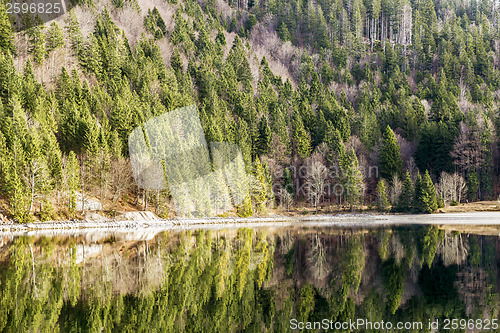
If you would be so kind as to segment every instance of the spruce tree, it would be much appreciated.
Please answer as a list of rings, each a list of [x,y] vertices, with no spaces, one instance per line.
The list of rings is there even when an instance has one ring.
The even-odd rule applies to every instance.
[[[303,159],[307,158],[311,151],[311,137],[304,127],[301,116],[295,112],[292,121],[292,133],[294,153],[297,156]]]
[[[65,44],[64,38],[62,30],[58,24],[56,23],[58,22],[52,22],[46,34],[46,48],[49,53],[53,50],[59,47],[63,47]]]
[[[344,172],[344,178],[343,185],[345,193],[345,197],[347,202],[351,207],[351,209],[358,204],[362,203],[364,188],[363,176],[359,168],[358,161],[355,152],[352,147],[347,154],[341,160],[342,171]]]
[[[84,38],[80,28],[80,25],[78,19],[74,10],[71,10],[65,22],[66,24],[66,28],[70,42],[71,47],[78,57],[83,50],[83,46]]]
[[[241,217],[248,217],[252,215],[253,215],[252,202],[250,196],[251,195],[247,195],[241,204],[240,204],[236,207],[237,209],[237,215]]]
[[[30,45],[29,53],[33,54],[33,57],[36,64],[39,65],[42,63],[47,53],[46,46],[45,48],[45,43],[44,26],[42,25],[40,26],[36,26],[29,29],[27,33],[29,37]]]
[[[382,139],[382,143],[381,147],[379,151],[379,162],[380,176],[388,181],[391,180],[393,175],[396,174],[401,175],[402,169],[402,162],[398,143],[394,134],[390,126],[387,126]]]
[[[438,208],[437,203],[437,199],[435,189],[429,174],[427,170],[423,178],[418,173],[417,178],[415,185],[414,204],[414,210],[419,213],[432,213]]]
[[[183,71],[183,65],[180,54],[177,48],[176,48],[172,54],[170,61],[170,64],[175,73],[178,78]]]
[[[378,183],[376,189],[376,205],[378,210],[381,211],[386,211],[388,206],[389,206],[389,202],[387,196],[385,182],[382,178]]]
[[[429,198],[428,205],[428,211],[431,212],[435,211],[438,208],[436,190],[428,171],[427,169],[423,179],[423,187]]]
[[[0,4],[0,51],[6,52],[15,53],[14,36],[12,31],[12,27],[10,19],[6,9],[5,3],[2,1]]]
[[[414,191],[412,181],[409,172],[406,172],[405,179],[404,179],[402,191],[399,196],[397,202],[395,211],[399,212],[410,212],[412,208],[412,204],[414,195]]]
[[[271,148],[271,140],[272,136],[271,134],[271,130],[268,124],[267,118],[264,116],[262,116],[259,125],[258,129],[259,131],[259,135],[257,145],[257,154],[260,155],[264,155],[268,153],[270,148]]]
[[[422,179],[420,172],[418,172],[416,178],[414,188],[413,202],[412,206],[414,213],[418,213],[422,212],[422,207],[421,200],[424,196],[423,190]]]

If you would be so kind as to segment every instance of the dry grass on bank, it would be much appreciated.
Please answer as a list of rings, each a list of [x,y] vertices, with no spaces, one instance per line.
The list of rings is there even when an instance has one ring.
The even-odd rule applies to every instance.
[[[475,202],[464,204],[460,204],[456,206],[448,206],[448,205],[443,208],[438,209],[438,213],[442,213],[475,212],[499,211],[500,211],[500,202],[496,201],[478,201],[480,202]]]

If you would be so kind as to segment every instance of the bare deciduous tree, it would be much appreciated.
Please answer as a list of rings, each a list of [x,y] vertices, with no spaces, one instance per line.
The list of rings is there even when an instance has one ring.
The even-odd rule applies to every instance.
[[[325,185],[328,175],[328,171],[323,162],[318,159],[320,158],[314,158],[317,156],[312,156],[310,162],[307,166],[307,173],[305,179],[305,185],[307,192],[308,199],[311,201],[316,209],[317,210],[319,204],[324,194]]]
[[[398,199],[400,194],[402,190],[402,182],[399,178],[397,174],[394,174],[392,180],[392,184],[390,188],[389,201],[394,205]]]
[[[128,160],[124,158],[120,158],[118,159],[113,159],[110,166],[111,172],[110,188],[111,192],[111,199],[114,208],[120,199],[124,194],[125,194],[131,189],[133,184],[132,171],[131,167]]]
[[[468,171],[473,168],[477,167],[481,164],[482,160],[482,156],[481,141],[479,136],[477,132],[470,129],[468,125],[461,121],[459,134],[455,141],[453,149],[450,154],[455,160],[454,163],[455,164],[463,169],[463,171]]]
[[[439,182],[436,187],[438,195],[442,197],[446,205],[452,201],[461,202],[462,198],[466,195],[467,190],[466,181],[460,174],[456,173],[452,175],[442,171]]]
[[[327,277],[329,272],[327,263],[326,252],[323,243],[316,233],[312,238],[310,242],[310,246],[307,251],[306,256],[306,261],[308,266],[308,270],[315,279],[321,280]]]
[[[292,194],[289,193],[286,189],[282,188],[278,191],[278,198],[280,202],[280,208],[284,209],[287,211],[289,211],[290,207],[292,206],[294,202]]]

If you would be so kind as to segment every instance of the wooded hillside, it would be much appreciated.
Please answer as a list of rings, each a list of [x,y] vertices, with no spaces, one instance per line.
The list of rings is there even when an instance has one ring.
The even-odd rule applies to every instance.
[[[128,160],[128,133],[148,119],[187,105],[196,104],[208,142],[233,142],[240,146],[249,176],[250,190],[247,200],[236,209],[244,217],[280,205],[286,209],[303,200],[314,207],[326,202],[346,206],[373,205],[384,211],[391,205],[397,211],[432,212],[441,204],[497,198],[499,167],[498,145],[500,86],[500,1],[364,0],[281,1],[277,0],[198,1],[122,0],[103,1],[75,0],[69,12],[53,21],[38,25],[36,20],[24,19],[22,27],[13,27],[2,3],[0,9],[0,193],[6,214],[21,222],[37,217],[43,220],[75,216],[86,196],[98,197],[104,210],[114,211],[126,206],[153,210],[162,217],[175,215],[168,191],[143,190],[135,185]]]

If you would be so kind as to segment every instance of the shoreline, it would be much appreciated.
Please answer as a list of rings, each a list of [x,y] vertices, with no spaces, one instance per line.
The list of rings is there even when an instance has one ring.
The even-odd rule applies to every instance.
[[[500,212],[469,212],[467,213],[450,213],[415,215],[363,213],[347,213],[300,216],[292,216],[278,215],[262,217],[252,217],[246,218],[230,217],[192,218],[158,219],[160,218],[128,220],[111,219],[91,220],[56,221],[48,222],[37,222],[21,224],[0,224],[0,235],[17,235],[50,233],[51,234],[60,234],[96,231],[107,232],[126,232],[149,231],[200,229],[219,229],[249,227],[253,228],[260,227],[290,227],[297,226],[347,227],[351,228],[411,225],[486,226],[500,231]]]

